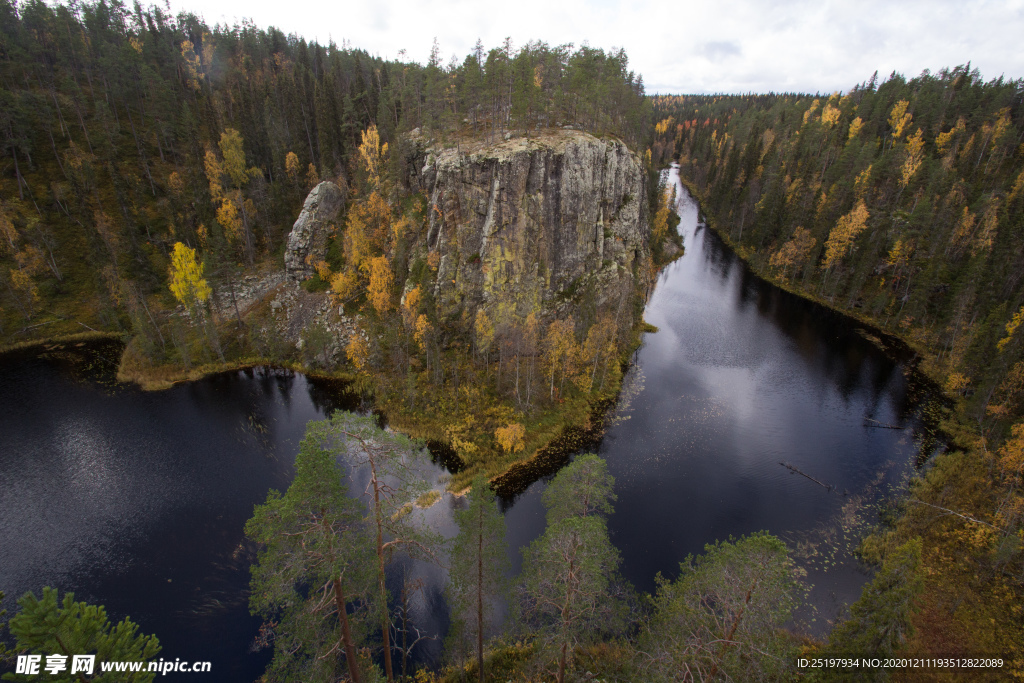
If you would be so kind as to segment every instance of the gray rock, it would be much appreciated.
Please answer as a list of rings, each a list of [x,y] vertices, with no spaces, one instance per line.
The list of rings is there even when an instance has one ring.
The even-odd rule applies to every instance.
[[[639,158],[617,139],[600,139],[580,131],[562,130],[536,138],[520,138],[474,149],[420,149],[413,181],[429,199],[431,208],[425,248],[440,255],[435,294],[442,316],[457,316],[468,307],[470,314],[478,306],[512,308],[521,316],[537,310],[546,316],[558,312],[566,302],[590,290],[599,304],[616,299],[624,287],[636,286],[635,277],[645,275],[650,257],[646,174]]]
[[[334,183],[325,181],[317,185],[309,194],[288,238],[284,256],[285,271],[290,280],[298,282],[310,278],[315,271],[314,264],[326,256],[327,240],[331,222],[335,219],[346,198],[346,193]]]

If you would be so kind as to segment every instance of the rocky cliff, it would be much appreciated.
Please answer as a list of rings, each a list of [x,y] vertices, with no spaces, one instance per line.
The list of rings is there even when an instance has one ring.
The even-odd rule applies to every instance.
[[[337,216],[346,199],[346,192],[333,182],[325,181],[318,184],[309,194],[288,238],[284,256],[285,271],[288,278],[296,283],[312,276],[315,271],[314,264],[325,257],[332,222]]]
[[[587,297],[598,306],[644,278],[650,260],[646,176],[640,159],[617,139],[601,139],[575,130],[561,130],[533,138],[516,138],[495,144],[439,148],[417,140],[409,184],[429,199],[429,226],[424,247],[439,259],[435,295],[442,315],[452,317],[481,305],[524,316],[533,311],[564,313]]]

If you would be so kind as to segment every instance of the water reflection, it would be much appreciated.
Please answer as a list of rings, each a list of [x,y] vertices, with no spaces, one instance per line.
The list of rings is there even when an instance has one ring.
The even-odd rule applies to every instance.
[[[859,528],[873,520],[871,505],[911,473],[915,454],[931,448],[918,415],[927,389],[907,367],[912,358],[890,342],[834,313],[759,281],[713,234],[698,226],[698,205],[679,187],[685,255],[662,271],[644,317],[660,330],[646,336],[598,450],[616,478],[618,499],[609,530],[623,557],[623,574],[641,590],[652,590],[657,571],[674,577],[681,559],[717,539],[766,529],[782,536],[796,549],[814,587],[803,620],[816,633],[857,595],[867,574],[848,553]],[[246,587],[253,550],[243,542],[242,526],[270,488],[286,489],[305,424],[338,408],[368,412],[371,406],[338,383],[267,368],[228,373],[154,394],[114,385],[108,353],[64,347],[0,359],[0,584],[9,611],[20,594],[49,584],[107,606],[114,620],[128,615],[162,640],[164,657],[213,660],[218,680],[255,680],[266,665],[270,653],[250,651],[260,621],[248,615]],[[563,451],[507,491],[505,516],[514,569],[521,567],[519,550],[543,532],[544,512],[540,502],[546,475],[567,459]],[[419,628],[441,636],[447,627],[443,569],[405,559],[389,572],[389,588],[398,595],[404,570],[425,580],[412,612]],[[453,535],[452,511],[460,502],[447,494],[417,517],[445,535]],[[424,461],[422,474],[440,490],[450,453],[434,443],[435,464]],[[416,658],[432,662],[440,653],[440,640],[424,643]],[[836,489],[830,491],[780,465],[781,460]],[[870,419],[902,429],[872,429]]]

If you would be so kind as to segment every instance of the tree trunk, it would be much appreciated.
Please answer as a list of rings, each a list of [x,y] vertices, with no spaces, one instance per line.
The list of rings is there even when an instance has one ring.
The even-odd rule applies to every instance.
[[[478,516],[478,576],[477,599],[477,640],[479,679],[480,683],[483,683],[484,679],[483,648],[483,593],[483,507],[480,506]]]
[[[737,615],[729,631],[725,636],[724,641],[720,647],[718,657],[707,679],[713,679],[717,672],[722,658],[726,649],[732,640],[743,616],[744,612],[752,597],[752,592],[757,584],[755,583],[747,592],[743,606]]]
[[[346,658],[350,676],[353,683],[361,683],[361,680],[357,662],[355,645],[352,637],[346,609],[346,602],[343,593],[340,578],[336,578],[333,580],[336,605],[342,628],[342,642],[345,648]]]
[[[382,524],[381,519],[379,484],[376,475],[375,466],[373,470],[372,481],[374,492],[374,508],[377,531],[376,541],[378,560],[378,580],[382,605],[382,612],[384,616],[382,622],[382,632],[385,670],[387,681],[393,683],[394,679],[391,657],[391,649],[387,600]]]
[[[14,145],[11,146],[11,151],[14,163],[16,179],[19,195],[19,199],[24,200],[24,195],[22,189],[22,180],[18,163],[16,149]]]

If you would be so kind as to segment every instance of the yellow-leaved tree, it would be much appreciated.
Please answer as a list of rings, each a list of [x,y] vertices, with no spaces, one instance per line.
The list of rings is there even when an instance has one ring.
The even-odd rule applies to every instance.
[[[822,124],[828,128],[830,128],[838,122],[841,114],[840,108],[829,103],[827,103],[822,113],[821,118]]]
[[[923,160],[923,150],[924,146],[923,137],[923,131],[918,129],[914,136],[908,137],[906,145],[906,157],[901,170],[901,186],[906,187],[921,165]]]
[[[339,300],[349,299],[369,280],[369,298],[379,312],[392,310],[390,299],[391,280],[385,281],[384,268],[393,252],[396,243],[410,223],[404,220],[392,221],[392,207],[386,199],[387,189],[383,172],[388,147],[386,143],[382,144],[376,127],[372,126],[362,133],[358,154],[367,175],[362,196],[355,201],[348,212],[343,237],[344,269],[331,276],[331,286]],[[382,288],[385,284],[388,293],[385,301]],[[310,173],[316,173],[311,164]]]
[[[290,151],[286,154],[285,165],[286,174],[293,185],[297,186],[299,181],[300,163],[297,155],[294,152]]]
[[[475,344],[476,354],[483,357],[486,365],[488,355],[495,336],[495,326],[484,309],[480,306],[477,310],[474,322]]]
[[[824,267],[827,269],[831,268],[837,263],[850,251],[857,236],[866,229],[869,213],[864,201],[860,200],[850,212],[839,219],[831,231],[825,244],[825,252]]]
[[[656,249],[663,243],[668,234],[668,222],[670,210],[670,205],[674,199],[675,189],[673,186],[670,194],[668,187],[662,194],[659,204],[659,208],[655,215],[652,226],[652,244]]]
[[[817,240],[812,236],[810,231],[802,227],[797,227],[792,238],[788,241],[770,258],[769,263],[771,267],[783,269],[783,278],[787,280],[790,275],[790,269],[798,269],[804,266],[811,255],[814,248],[817,244]]]
[[[554,391],[555,377],[561,369],[560,390],[563,385],[567,375],[572,375],[579,352],[578,345],[575,338],[573,317],[567,319],[553,321],[549,326],[543,342],[543,352],[542,359],[549,378],[550,387],[549,392],[551,400],[555,395]]]
[[[202,315],[204,305],[211,295],[212,291],[204,277],[204,266],[196,260],[195,250],[180,242],[176,242],[173,249],[169,274],[170,278],[169,286],[176,299],[187,309],[194,318]]]
[[[370,259],[370,273],[368,291],[368,297],[371,303],[378,313],[383,314],[393,309],[391,291],[394,279],[390,264],[386,256],[378,256]]]
[[[346,355],[348,359],[355,367],[358,371],[362,371],[368,366],[369,360],[369,349],[365,340],[357,333],[352,335],[349,342],[346,347]]]
[[[851,123],[849,128],[848,135],[848,142],[856,138],[859,134],[863,127],[864,123],[861,117],[856,117]]]
[[[899,140],[907,129],[912,121],[912,115],[907,112],[909,101],[905,100],[899,100],[893,107],[887,120],[892,128],[892,136],[894,140]]]
[[[217,219],[230,243],[241,245],[244,254],[250,265],[254,262],[255,248],[255,236],[253,230],[256,208],[252,200],[244,195],[244,191],[250,180],[263,174],[257,167],[247,167],[242,137],[236,129],[228,128],[221,135],[218,145],[221,155],[220,159],[213,151],[208,150],[204,158],[204,166],[209,185],[211,198],[217,207]]]
[[[518,423],[511,423],[506,426],[495,429],[494,436],[499,445],[506,453],[511,454],[523,451],[525,447],[524,441],[525,433],[525,429],[523,425]]]

